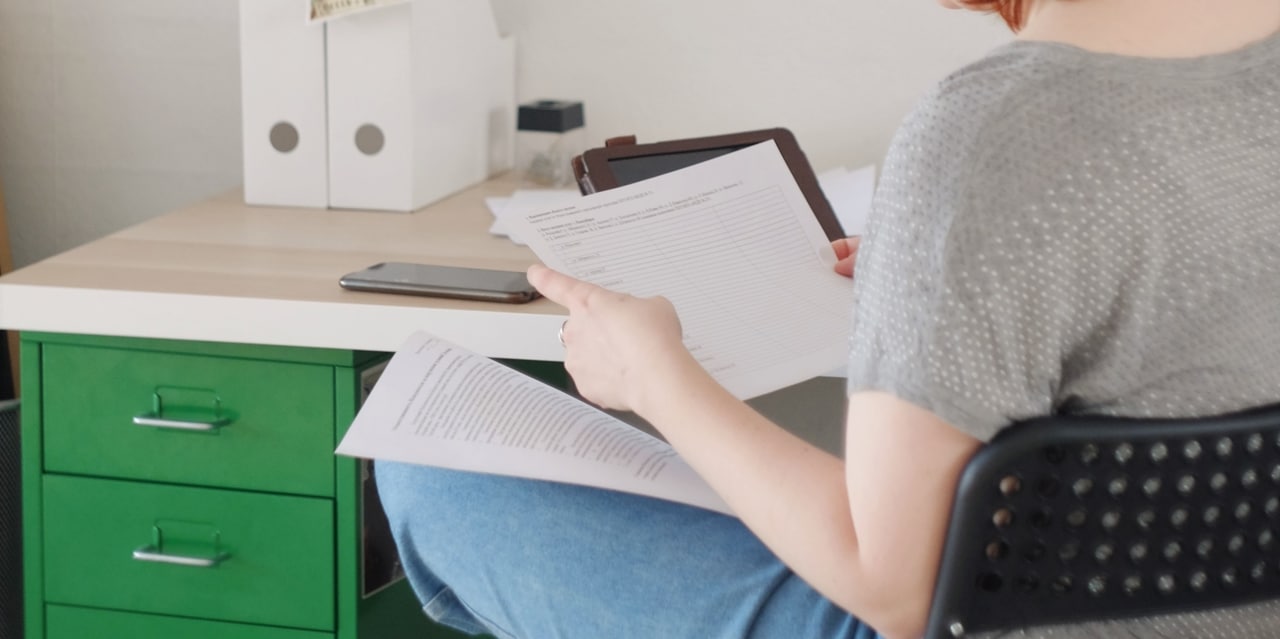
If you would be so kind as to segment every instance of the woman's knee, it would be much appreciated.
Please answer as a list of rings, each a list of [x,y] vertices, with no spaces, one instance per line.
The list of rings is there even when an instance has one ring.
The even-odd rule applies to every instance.
[[[375,471],[379,495],[393,532],[402,545],[411,536],[417,541],[431,541],[434,547],[451,546],[454,539],[482,536],[498,522],[516,515],[532,501],[529,494],[536,489],[536,482],[499,476],[392,462],[376,462]]]
[[[424,467],[394,462],[376,461],[373,469],[379,498],[392,526],[393,530],[397,528],[403,514],[414,511],[413,502],[420,502],[425,498],[429,498],[437,492],[426,488],[432,483],[432,473],[423,473],[418,470],[434,470]]]

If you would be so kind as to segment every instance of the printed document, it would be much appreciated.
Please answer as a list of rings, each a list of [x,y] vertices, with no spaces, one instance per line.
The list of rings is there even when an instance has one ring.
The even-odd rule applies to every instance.
[[[589,485],[661,498],[731,514],[727,506],[668,444],[561,391],[489,359],[423,333],[415,333],[393,357],[338,448],[338,454]]]
[[[549,267],[600,285],[640,296],[664,295],[672,301],[682,322],[685,344],[709,373],[739,398],[754,397],[843,367],[846,356],[852,282],[832,271],[836,256],[773,142],[767,142],[645,181],[583,197],[555,207],[502,218],[508,229],[518,234]],[[577,399],[487,359],[424,333],[415,335],[395,355],[337,450],[339,454],[589,485],[642,494],[724,512],[729,509],[669,445]]]
[[[504,226],[522,239],[547,266],[583,280],[641,297],[663,295],[673,302],[683,325],[685,343],[704,367],[723,385],[740,398],[754,397],[845,367],[852,297],[852,281],[834,272],[835,254],[774,143],[769,141],[664,175],[584,197],[569,205],[516,217],[503,217]]]

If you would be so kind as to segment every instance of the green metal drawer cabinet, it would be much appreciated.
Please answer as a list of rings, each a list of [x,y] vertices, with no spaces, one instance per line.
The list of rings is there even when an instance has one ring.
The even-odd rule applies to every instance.
[[[457,637],[425,620],[403,579],[387,587],[366,582],[363,472],[359,462],[331,453],[385,355],[350,351],[34,333],[22,334],[25,628],[27,639],[183,637],[197,639],[340,639]]]

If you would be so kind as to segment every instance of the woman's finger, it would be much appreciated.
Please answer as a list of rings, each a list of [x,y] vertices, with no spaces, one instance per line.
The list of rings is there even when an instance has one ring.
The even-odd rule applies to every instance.
[[[832,245],[838,259],[835,268],[836,272],[847,277],[853,277],[857,252],[860,245],[860,237],[854,236],[855,237],[842,238],[834,241]]]
[[[853,237],[841,238],[832,242],[832,247],[836,254],[837,259],[843,260],[849,257],[855,253],[860,243],[860,236],[851,236]]]
[[[854,274],[855,266],[855,261],[852,256],[851,257],[838,261],[834,268],[836,272],[841,275],[852,278]]]
[[[571,310],[582,307],[589,295],[600,287],[553,270],[541,264],[536,264],[529,267],[527,271],[527,277],[530,283],[545,297]]]

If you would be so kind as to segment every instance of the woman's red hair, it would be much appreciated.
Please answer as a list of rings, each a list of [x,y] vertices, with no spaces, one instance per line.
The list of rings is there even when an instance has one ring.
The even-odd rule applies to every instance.
[[[1030,0],[959,0],[962,4],[981,10],[991,11],[999,14],[1013,31],[1019,31],[1024,24]]]

